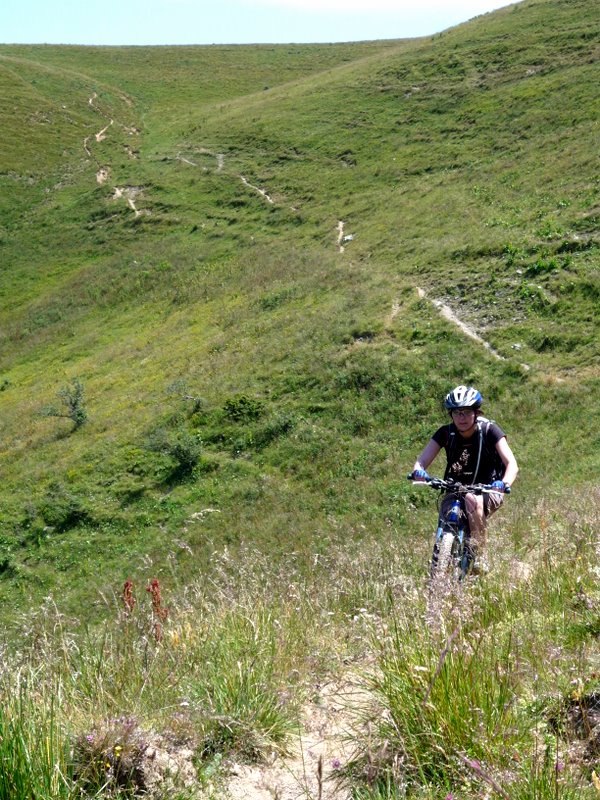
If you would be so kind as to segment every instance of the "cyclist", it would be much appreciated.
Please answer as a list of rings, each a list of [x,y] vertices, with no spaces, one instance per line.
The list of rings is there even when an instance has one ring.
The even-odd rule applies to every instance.
[[[448,463],[443,477],[465,484],[483,483],[492,485],[494,492],[478,495],[468,492],[465,497],[465,506],[469,521],[471,536],[470,545],[475,571],[486,572],[486,564],[482,556],[486,541],[486,519],[502,505],[504,492],[511,486],[518,474],[518,465],[503,430],[494,422],[482,416],[481,407],[483,399],[479,391],[473,387],[460,385],[446,395],[444,405],[451,417],[451,423],[439,428],[418,457],[413,467],[412,478],[417,481],[427,481],[431,479],[426,470],[444,447]]]

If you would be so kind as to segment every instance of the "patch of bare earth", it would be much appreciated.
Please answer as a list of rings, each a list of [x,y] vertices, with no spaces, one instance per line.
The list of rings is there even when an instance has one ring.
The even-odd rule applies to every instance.
[[[340,770],[352,754],[349,734],[355,723],[356,708],[366,702],[365,693],[356,680],[351,678],[341,685],[333,683],[320,687],[314,700],[305,707],[299,732],[291,744],[288,756],[274,756],[270,764],[258,766],[233,765],[226,788],[228,800],[325,800],[350,800],[350,791],[340,779]]]
[[[337,245],[340,253],[343,253],[345,249],[342,243],[344,235],[344,222],[340,220],[337,226]]]
[[[125,199],[128,205],[134,212],[136,217],[140,216],[141,213],[136,206],[135,200],[142,193],[142,187],[128,186],[126,187],[115,187],[112,199],[114,200]]]
[[[110,127],[114,124],[114,121],[111,119],[108,124],[102,130],[95,134],[96,142],[100,143],[106,139],[106,133]]]
[[[387,332],[392,328],[394,321],[400,312],[401,306],[398,301],[394,301],[391,309],[384,321],[384,327]]]
[[[503,356],[493,349],[491,345],[486,341],[472,328],[458,318],[449,306],[438,300],[428,298],[424,290],[418,288],[417,291],[419,297],[423,299],[427,298],[440,312],[443,317],[457,326],[465,335],[482,344],[497,360],[505,360]]]
[[[97,171],[96,176],[97,184],[102,185],[108,180],[109,176],[109,171],[107,167],[102,167]]]
[[[525,581],[529,581],[533,573],[533,567],[529,564],[523,561],[518,560],[514,558],[513,564],[513,568],[512,572],[514,579],[518,582]]]
[[[345,223],[340,220],[337,225],[337,244],[339,252],[342,253],[345,251],[345,244],[351,242],[354,238],[354,234],[344,234],[345,227]]]

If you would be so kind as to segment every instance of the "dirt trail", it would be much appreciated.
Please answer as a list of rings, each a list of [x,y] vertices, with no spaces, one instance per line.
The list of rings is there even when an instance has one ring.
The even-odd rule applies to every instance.
[[[221,172],[223,170],[225,159],[224,155],[220,153],[216,153],[206,148],[202,147],[194,150],[197,154],[210,156],[216,159],[217,165],[217,172]],[[194,167],[199,167],[200,165],[189,158],[182,156],[180,152],[174,159]]]
[[[111,117],[105,126],[94,135],[88,135],[84,140],[83,145],[86,155],[90,158],[95,160],[97,168],[96,175],[96,182],[100,185],[107,183],[110,177],[111,171],[109,166],[103,165],[95,158],[90,148],[90,143],[94,138],[96,143],[100,143],[107,138],[107,131],[114,125],[114,121]],[[119,187],[114,186],[112,198],[114,200],[125,199],[129,207],[134,212],[136,219],[143,213],[136,207],[135,198],[141,194],[141,188],[133,186]],[[98,96],[95,92],[88,100],[88,105],[106,119],[108,119],[94,103]],[[122,126],[126,133],[130,135],[135,135],[139,134],[139,130],[134,127],[130,127]],[[127,152],[131,158],[136,158],[136,153],[131,148],[126,147]]]
[[[458,318],[454,313],[451,308],[440,301],[432,298],[428,298],[424,290],[420,288],[416,288],[419,298],[427,299],[438,309],[444,318],[458,326],[463,333],[484,346],[491,354],[495,358],[502,361],[507,360],[500,354],[474,330]]]
[[[273,199],[267,192],[267,191],[249,182],[245,176],[240,174],[239,178],[244,185],[260,195],[270,204],[275,205],[275,201]],[[223,154],[219,153],[215,153],[205,148],[201,148],[195,152],[205,155],[208,155],[216,158],[217,164],[217,172],[221,172],[224,168],[225,158]],[[191,166],[197,167],[200,166],[188,158],[178,155],[176,160],[178,160]]]
[[[95,134],[95,140],[99,143],[106,139],[106,132],[114,123],[113,119],[110,119],[109,123],[102,130]]]
[[[247,179],[242,175],[239,176],[243,184],[252,189],[258,193],[266,199],[270,204],[274,204],[274,200],[268,195],[266,191],[260,188],[249,183]]]
[[[345,244],[352,241],[354,238],[354,234],[344,234],[345,224],[344,222],[340,220],[337,225],[337,245],[340,253],[343,253],[345,250]]]
[[[343,253],[345,249],[343,245],[344,233],[344,222],[340,220],[337,225],[337,233],[338,231],[337,240],[337,245],[340,253]]]
[[[340,768],[351,757],[351,748],[346,739],[352,723],[357,705],[365,704],[365,693],[351,677],[344,685],[331,684],[321,687],[315,700],[305,708],[302,723],[302,731],[293,743],[289,757],[274,759],[270,765],[258,767],[242,766],[234,767],[227,785],[227,797],[231,800],[315,800],[349,800],[351,793],[336,780]]]
[[[394,321],[400,312],[401,308],[401,304],[397,300],[393,302],[390,312],[386,317],[384,321],[384,326],[387,331],[392,327]]]
[[[217,171],[219,172],[223,170],[224,164],[225,159],[224,154],[218,153],[214,153],[213,151],[203,147],[195,151],[202,155],[207,155],[212,157],[216,159],[217,163]]]

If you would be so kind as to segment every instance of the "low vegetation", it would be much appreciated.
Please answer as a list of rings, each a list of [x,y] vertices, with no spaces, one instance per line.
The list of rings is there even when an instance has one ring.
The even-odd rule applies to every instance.
[[[292,558],[281,568],[249,547],[233,559],[225,553],[214,556],[210,577],[183,587],[173,579],[141,585],[127,581],[119,597],[105,598],[101,624],[92,629],[48,604],[38,615],[23,617],[20,648],[4,655],[0,752],[3,760],[0,797],[127,796],[142,789],[157,797],[169,779],[176,797],[226,797],[227,774],[235,763],[283,757],[297,732],[299,709],[327,678],[352,674],[363,688],[361,703],[345,712],[347,729],[352,730],[353,756],[338,768],[337,777],[354,798],[439,797],[480,797],[482,793],[508,798],[592,798],[598,761],[597,643],[600,609],[598,586],[597,490],[551,499],[543,496],[527,515],[515,506],[494,522],[493,574],[438,596],[429,595],[422,567],[430,544],[424,539],[410,555],[398,537],[388,534],[361,547],[332,547],[307,575]],[[170,756],[157,784],[148,765],[148,751]]]

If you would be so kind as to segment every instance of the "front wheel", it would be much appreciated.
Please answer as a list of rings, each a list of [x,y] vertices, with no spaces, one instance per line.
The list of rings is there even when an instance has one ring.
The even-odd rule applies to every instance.
[[[453,561],[453,550],[455,539],[454,533],[448,531],[443,534],[442,539],[435,543],[432,560],[431,571],[432,578],[444,574],[448,572]]]

